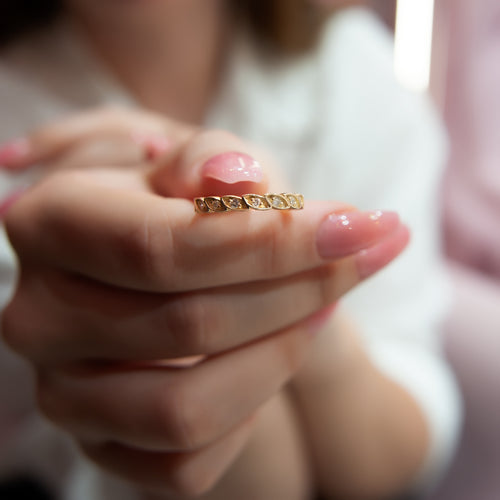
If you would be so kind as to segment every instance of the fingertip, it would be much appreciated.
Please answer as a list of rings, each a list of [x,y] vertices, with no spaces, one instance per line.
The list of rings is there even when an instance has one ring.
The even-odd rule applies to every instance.
[[[262,167],[256,159],[245,153],[233,151],[218,154],[208,159],[201,167],[201,175],[206,178],[209,178],[223,182],[227,184],[234,184],[242,182],[246,182],[259,183],[263,181],[264,177],[264,172]]]
[[[16,170],[26,166],[26,162],[31,154],[32,150],[31,144],[29,140],[25,138],[17,138],[6,143],[0,146],[0,167],[6,170]]]
[[[317,237],[318,252],[322,257],[327,259],[344,257],[370,247],[381,241],[400,227],[400,220],[397,213],[389,211],[355,211],[340,213],[335,212],[328,216],[319,227]]]
[[[241,195],[251,193],[265,193],[269,183],[268,179],[270,175],[251,152],[253,148],[229,132],[221,130],[198,130],[192,132],[178,149],[170,155],[152,176],[152,187],[165,196],[192,198],[202,196]]]
[[[381,242],[374,246],[358,253],[356,257],[356,263],[359,275],[361,279],[366,279],[386,266],[402,253],[409,243],[411,235],[408,227],[401,223],[396,231],[395,231]]]

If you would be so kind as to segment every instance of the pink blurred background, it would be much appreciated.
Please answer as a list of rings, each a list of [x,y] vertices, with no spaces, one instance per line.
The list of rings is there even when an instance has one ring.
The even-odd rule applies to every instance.
[[[500,2],[496,0],[435,0],[435,13],[431,93],[444,118],[450,138],[450,155],[443,183],[442,210],[444,245],[453,285],[454,301],[452,310],[445,327],[445,350],[456,374],[463,393],[465,409],[464,429],[455,458],[445,479],[431,496],[432,500],[500,500]],[[372,4],[391,27],[394,23],[395,1],[372,0]]]
[[[431,496],[431,500],[500,500],[500,0],[435,0],[435,9],[431,93],[444,118],[450,138],[450,155],[443,182],[442,197],[442,213],[444,245],[453,286],[454,300],[452,310],[445,327],[444,337],[446,354],[455,371],[463,393],[465,410],[464,428],[455,458],[445,479]],[[392,0],[368,0],[390,27],[394,26],[396,1]]]
[[[448,476],[432,500],[500,500],[500,2],[496,0],[436,0],[435,47],[433,69],[433,90],[444,115],[450,136],[450,158],[443,185],[443,222],[446,251],[454,285],[455,303],[446,327],[445,345],[448,356],[455,370],[464,395],[465,413],[464,431],[457,455]]]

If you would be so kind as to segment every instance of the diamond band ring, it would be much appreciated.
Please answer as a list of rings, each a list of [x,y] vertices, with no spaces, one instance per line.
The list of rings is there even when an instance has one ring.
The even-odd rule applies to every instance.
[[[194,199],[195,212],[203,214],[232,211],[241,211],[254,210],[261,211],[274,209],[277,210],[299,210],[304,208],[304,198],[302,194],[294,193],[269,193],[264,195],[254,194],[247,194],[240,196],[232,195],[199,197]]]

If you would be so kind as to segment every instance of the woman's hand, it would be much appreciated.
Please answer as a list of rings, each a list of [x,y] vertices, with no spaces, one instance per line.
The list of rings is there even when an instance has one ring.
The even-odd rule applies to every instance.
[[[20,172],[35,165],[40,165],[51,171],[60,169],[77,168],[97,166],[138,166],[157,158],[170,150],[172,145],[177,145],[195,132],[195,128],[182,126],[158,114],[139,110],[115,107],[102,107],[72,115],[34,130],[25,137],[13,140],[0,147],[0,165],[12,173]]]
[[[254,212],[195,215],[191,200],[161,197],[176,185],[185,197],[218,186],[235,194],[266,189],[265,175],[246,182],[225,183],[227,151],[247,151],[240,141],[223,132],[194,132],[183,138],[155,169],[102,169],[59,171],[32,189],[10,209],[5,225],[20,262],[20,276],[15,296],[3,315],[3,333],[7,342],[36,367],[40,408],[50,419],[73,435],[91,459],[144,488],[193,494],[200,493],[214,484],[244,447],[252,427],[253,415],[293,376],[303,360],[317,331],[328,316],[329,306],[359,282],[392,260],[407,243],[408,232],[394,214],[353,212],[351,207],[333,202],[307,202],[305,210],[289,212]],[[195,365],[180,368],[164,361],[187,356],[203,356]]]
[[[27,136],[0,146],[0,164],[3,169],[14,175],[36,166],[41,167],[43,176],[62,170],[69,170],[107,167],[128,168],[142,168],[153,172],[150,183],[154,191],[164,196],[192,198],[196,196],[214,194],[229,194],[233,192],[231,186],[237,183],[241,191],[262,190],[270,183],[283,190],[287,187],[282,174],[275,166],[271,171],[263,171],[258,164],[253,169],[250,156],[244,159],[249,164],[234,163],[237,157],[229,157],[218,165],[205,165],[205,172],[200,172],[203,161],[195,156],[201,148],[206,159],[213,149],[214,156],[219,151],[222,132],[218,132],[218,140],[212,143],[212,134],[204,134],[199,137],[204,147],[184,150],[194,136],[202,132],[198,128],[179,123],[155,113],[132,109],[112,107],[103,107],[76,114],[34,130]],[[261,158],[266,157],[266,153],[228,134],[229,144]],[[22,193],[17,193],[4,208],[0,205],[0,217]],[[166,164],[170,165],[168,169],[157,168]],[[187,164],[189,169],[189,176],[185,170]]]

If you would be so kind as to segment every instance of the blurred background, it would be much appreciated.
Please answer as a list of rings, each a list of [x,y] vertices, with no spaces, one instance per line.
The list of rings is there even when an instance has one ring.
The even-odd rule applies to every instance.
[[[500,2],[496,0],[380,0],[368,2],[395,32],[395,72],[402,84],[417,92],[429,92],[443,116],[450,138],[450,153],[442,188],[442,216],[444,235],[444,248],[453,283],[454,301],[450,316],[445,326],[445,351],[456,373],[463,393],[465,408],[464,430],[455,459],[445,480],[432,496],[432,500],[500,500],[500,176]]]

